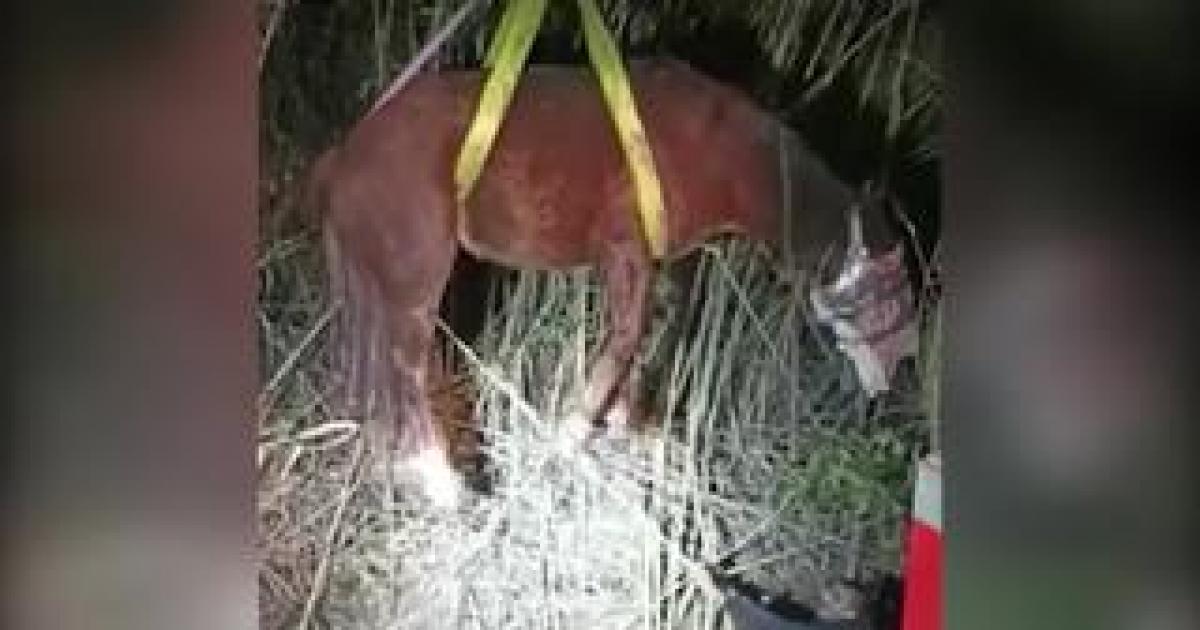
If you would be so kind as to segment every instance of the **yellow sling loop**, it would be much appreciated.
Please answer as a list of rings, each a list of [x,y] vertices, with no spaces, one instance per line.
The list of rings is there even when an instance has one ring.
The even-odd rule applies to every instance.
[[[593,0],[577,0],[582,19],[586,47],[619,138],[634,185],[640,222],[651,256],[659,260],[666,255],[666,239],[664,227],[664,201],[650,146],[636,108],[636,103],[620,53]],[[456,194],[460,205],[468,198],[481,173],[544,15],[548,0],[510,0],[490,45],[484,66],[489,69],[474,118],[461,147],[455,171]]]

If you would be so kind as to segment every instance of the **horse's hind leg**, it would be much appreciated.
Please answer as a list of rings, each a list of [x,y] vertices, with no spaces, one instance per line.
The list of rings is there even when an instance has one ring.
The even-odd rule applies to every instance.
[[[430,401],[429,372],[437,309],[452,268],[457,246],[447,219],[449,213],[421,205],[417,211],[389,203],[387,212],[363,213],[361,219],[339,232],[344,245],[352,245],[352,251],[343,246],[343,254],[354,253],[369,299],[362,300],[372,307],[369,327],[358,325],[354,335],[369,336],[368,380],[385,402],[376,415],[386,423],[374,445],[391,450],[399,459],[391,462],[397,469],[416,472],[427,496],[437,504],[455,505],[463,484],[449,462],[446,440],[439,433]]]
[[[397,398],[397,421],[405,425],[400,450],[408,457],[404,463],[418,474],[428,497],[438,505],[451,506],[457,504],[462,482],[449,461],[446,437],[439,434],[430,402],[429,380],[430,356],[433,341],[436,304],[436,300],[431,304],[418,304],[400,308],[389,314],[393,344],[391,355],[393,382],[392,390]]]

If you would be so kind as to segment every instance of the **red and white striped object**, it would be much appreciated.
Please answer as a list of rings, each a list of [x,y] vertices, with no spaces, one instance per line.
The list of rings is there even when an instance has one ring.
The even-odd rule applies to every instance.
[[[942,488],[940,455],[934,454],[922,460],[918,463],[912,515],[907,536],[901,630],[942,630]]]

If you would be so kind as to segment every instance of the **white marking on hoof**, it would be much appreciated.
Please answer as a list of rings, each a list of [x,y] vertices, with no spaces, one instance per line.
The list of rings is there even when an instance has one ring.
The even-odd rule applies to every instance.
[[[628,404],[621,400],[617,400],[611,407],[605,415],[605,421],[606,433],[610,438],[623,439],[629,436],[630,432],[630,427],[631,413]]]
[[[579,411],[575,411],[568,414],[560,426],[557,437],[559,452],[566,454],[572,454],[579,451],[593,433],[591,423],[587,415]]]
[[[451,466],[444,452],[436,447],[426,447],[416,454],[409,462],[409,467],[417,473],[424,493],[438,509],[452,509],[458,506],[461,500],[463,484],[459,475]]]

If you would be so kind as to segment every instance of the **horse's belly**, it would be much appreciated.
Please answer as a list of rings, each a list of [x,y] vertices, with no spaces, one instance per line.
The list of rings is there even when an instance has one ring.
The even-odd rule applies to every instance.
[[[550,269],[559,269],[593,263],[590,233],[593,213],[585,202],[585,195],[575,196],[538,194],[539,186],[531,183],[517,191],[484,179],[470,201],[460,210],[458,236],[463,247],[482,259],[514,267]]]

